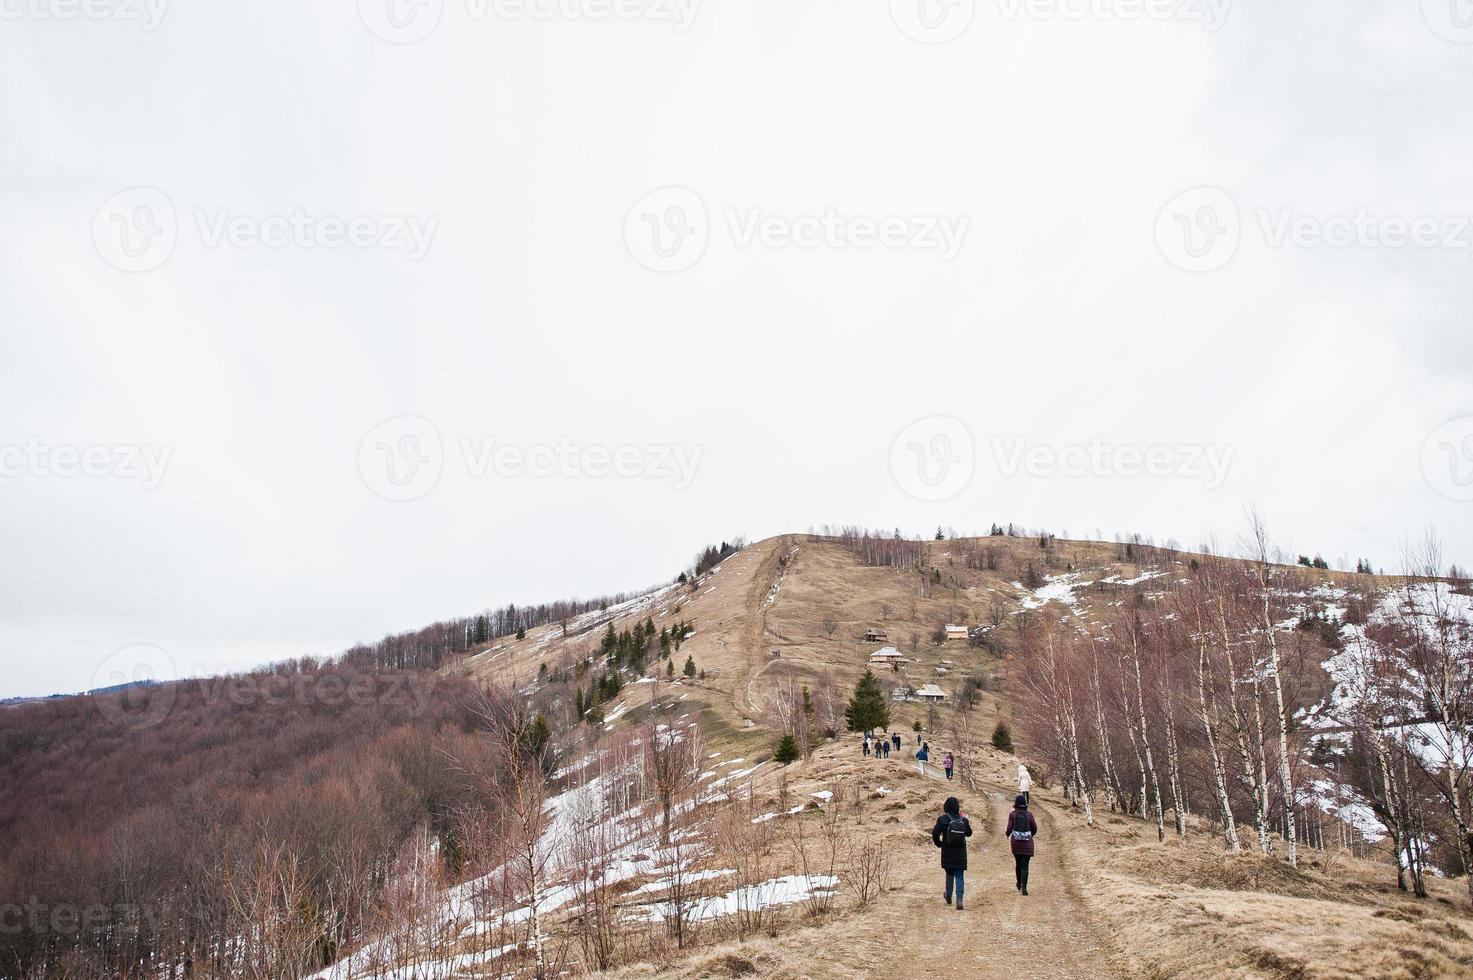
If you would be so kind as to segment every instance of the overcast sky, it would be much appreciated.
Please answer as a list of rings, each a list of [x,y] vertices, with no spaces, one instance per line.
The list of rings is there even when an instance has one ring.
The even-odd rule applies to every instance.
[[[228,4],[171,0],[0,0],[0,659],[0,696],[89,688],[149,648],[161,673],[211,671],[345,646],[483,607],[636,588],[672,577],[704,543],[843,523],[985,531],[991,522],[1232,544],[1253,501],[1284,548],[1395,568],[1404,542],[1435,526],[1456,559],[1473,539],[1473,182],[1473,18],[1459,0],[1218,3],[1168,0],[781,0],[381,0]]]

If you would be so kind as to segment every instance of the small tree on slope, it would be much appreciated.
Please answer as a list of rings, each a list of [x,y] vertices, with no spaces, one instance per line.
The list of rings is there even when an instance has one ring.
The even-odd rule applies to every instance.
[[[888,729],[890,722],[888,709],[883,692],[880,689],[877,678],[871,670],[866,670],[865,674],[857,684],[854,692],[847,705],[845,714],[848,731],[861,732],[876,729]]]

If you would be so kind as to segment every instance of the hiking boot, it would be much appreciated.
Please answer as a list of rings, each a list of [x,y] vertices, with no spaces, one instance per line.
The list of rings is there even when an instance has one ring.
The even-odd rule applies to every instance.
[[[955,904],[955,909],[959,911],[964,910],[963,902],[959,901]]]
[[[951,905],[952,903],[952,899],[950,895],[944,895],[944,900],[946,904]]]
[[[1026,885],[1020,889],[1022,895],[1027,897],[1028,893]]]

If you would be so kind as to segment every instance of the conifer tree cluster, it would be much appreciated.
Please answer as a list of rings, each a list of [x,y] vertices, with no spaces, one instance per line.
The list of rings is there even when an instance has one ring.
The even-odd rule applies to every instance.
[[[599,646],[603,669],[595,676],[586,692],[581,688],[575,692],[575,710],[592,724],[600,723],[603,717],[602,706],[617,697],[625,683],[625,675],[636,678],[645,675],[647,658],[653,651],[659,658],[667,661],[664,672],[666,678],[674,678],[674,669],[671,655],[695,629],[691,624],[681,621],[672,626],[657,631],[651,615],[636,622],[633,627],[619,632],[611,621],[608,625]],[[692,660],[688,656],[685,670],[686,676],[695,676],[696,671]]]
[[[699,577],[718,565],[728,557],[740,550],[740,545],[722,541],[719,546],[708,546],[697,557],[694,568],[695,574]]]

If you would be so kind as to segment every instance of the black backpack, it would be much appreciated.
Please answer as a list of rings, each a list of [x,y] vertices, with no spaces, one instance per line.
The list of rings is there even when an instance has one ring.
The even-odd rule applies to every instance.
[[[1029,828],[1028,813],[1021,811],[1014,811],[1011,818],[1012,825],[1009,836],[1014,840],[1025,841],[1030,840],[1033,835]]]
[[[959,847],[964,847],[967,836],[967,821],[962,817],[953,815],[948,822],[944,838],[944,846]]]

